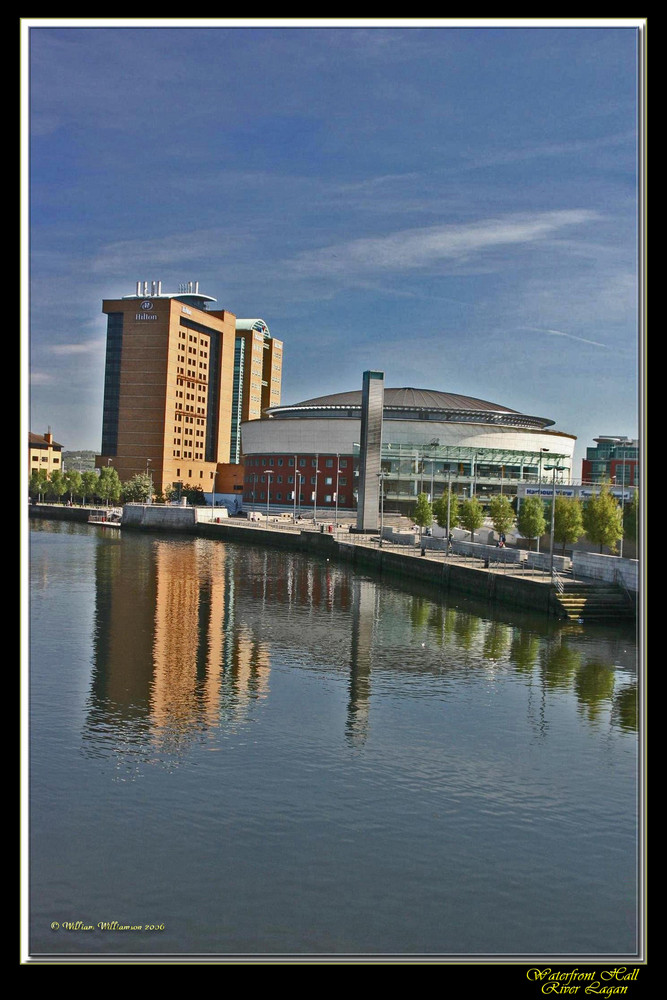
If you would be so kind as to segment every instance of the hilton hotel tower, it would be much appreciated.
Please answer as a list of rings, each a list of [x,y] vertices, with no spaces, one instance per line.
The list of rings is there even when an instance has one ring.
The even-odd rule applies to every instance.
[[[96,459],[97,468],[114,467],[123,482],[138,474],[150,474],[156,493],[177,482],[202,487],[205,492],[214,491],[217,466],[230,461],[230,446],[236,324],[235,314],[206,307],[216,300],[199,292],[198,281],[182,285],[178,293],[162,293],[161,282],[138,282],[135,293],[116,300],[103,300],[103,311],[108,317],[102,439],[101,453]]]

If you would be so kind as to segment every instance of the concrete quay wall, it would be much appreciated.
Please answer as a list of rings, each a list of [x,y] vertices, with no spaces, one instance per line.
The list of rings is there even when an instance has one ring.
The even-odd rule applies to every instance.
[[[82,523],[87,523],[92,509],[99,509],[100,508],[78,507],[68,507],[63,505],[31,504],[28,508],[29,518],[38,518],[50,520],[58,520]]]
[[[639,588],[639,565],[637,559],[620,559],[616,556],[596,553],[574,551],[572,560],[573,570],[578,579],[587,579],[601,581],[608,583],[614,583],[620,580],[629,591],[637,593]]]

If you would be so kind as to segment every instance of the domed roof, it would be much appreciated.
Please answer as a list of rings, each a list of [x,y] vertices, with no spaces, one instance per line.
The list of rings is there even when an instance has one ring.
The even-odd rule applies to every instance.
[[[405,387],[401,388],[384,388],[384,408],[444,410],[449,411],[455,410],[512,413],[519,412],[498,404],[463,395],[435,390]],[[277,409],[300,408],[315,409],[333,407],[360,407],[362,400],[362,390],[359,389],[317,397]]]
[[[543,428],[555,422],[546,418],[526,415],[505,406],[473,397],[435,390],[410,387],[384,388],[383,414],[385,419],[425,419],[445,421],[480,423],[494,423],[507,426]],[[316,397],[289,405],[283,405],[265,410],[267,417],[278,419],[337,417],[359,418],[362,402],[362,389]]]

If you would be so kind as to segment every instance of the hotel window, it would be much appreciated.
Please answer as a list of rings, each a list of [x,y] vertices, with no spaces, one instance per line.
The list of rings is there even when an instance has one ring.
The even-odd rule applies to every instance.
[[[329,458],[330,459],[326,459],[326,464],[325,462],[327,468],[333,467],[333,459]]]
[[[347,460],[343,459],[341,461],[340,459],[339,466],[341,468],[347,468]]]

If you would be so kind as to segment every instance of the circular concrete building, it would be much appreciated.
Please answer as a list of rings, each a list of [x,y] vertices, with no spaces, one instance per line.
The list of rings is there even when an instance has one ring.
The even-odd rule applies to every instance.
[[[467,396],[434,390],[404,387],[384,389],[381,459],[385,506],[387,510],[408,511],[421,491],[435,499],[449,488],[461,496],[477,495],[482,498],[501,492],[514,496],[518,482],[551,481],[555,465],[557,481],[569,481],[576,437],[550,429],[555,421],[542,417],[527,415],[506,406]],[[336,393],[266,410],[265,419],[245,422],[242,426],[242,447],[244,458],[244,505],[269,502],[272,507],[316,507],[319,515],[335,509],[355,510],[362,423],[362,390]]]

